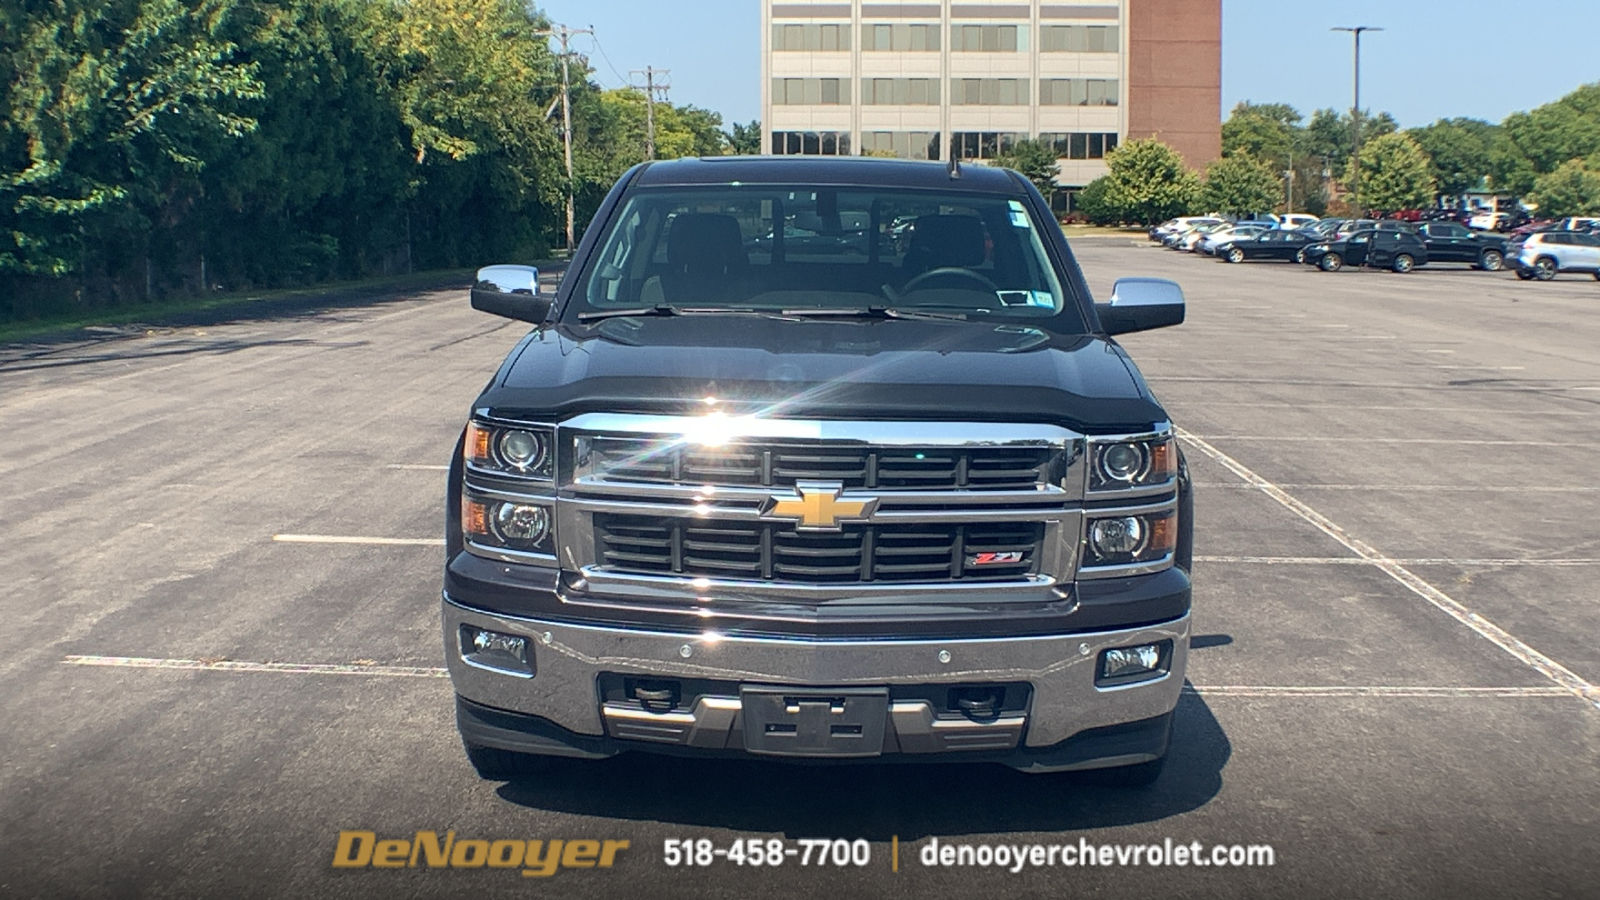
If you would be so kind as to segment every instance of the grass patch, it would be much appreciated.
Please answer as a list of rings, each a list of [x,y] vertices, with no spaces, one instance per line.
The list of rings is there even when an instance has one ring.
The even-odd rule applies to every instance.
[[[315,305],[323,298],[332,299],[340,295],[428,286],[455,280],[468,281],[475,269],[431,271],[344,281],[325,282],[310,286],[288,289],[232,292],[96,310],[72,310],[59,315],[27,320],[0,323],[0,344],[76,331],[91,327],[160,322],[201,312],[237,312],[244,316],[257,311],[268,316],[275,313],[274,307],[302,308]]]
[[[1067,224],[1061,226],[1063,232],[1068,238],[1081,237],[1112,237],[1143,236],[1147,234],[1147,229],[1142,226],[1101,226],[1082,224]]]

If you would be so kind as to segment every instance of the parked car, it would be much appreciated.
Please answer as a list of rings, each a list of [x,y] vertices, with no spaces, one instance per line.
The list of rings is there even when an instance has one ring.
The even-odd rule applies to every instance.
[[[1192,249],[1196,252],[1208,255],[1215,255],[1216,248],[1221,244],[1234,240],[1240,240],[1257,235],[1273,229],[1259,224],[1243,224],[1216,230],[1202,237]]]
[[[1238,263],[1253,259],[1298,261],[1298,254],[1315,240],[1312,236],[1300,230],[1276,229],[1263,232],[1247,238],[1239,238],[1222,243],[1217,247],[1214,255],[1231,263]]]
[[[1499,271],[1505,268],[1507,245],[1506,239],[1496,234],[1475,231],[1453,222],[1431,221],[1418,226],[1416,233],[1427,249],[1429,261],[1434,263],[1447,262],[1467,263],[1489,271]]]
[[[1516,261],[1518,277],[1525,279],[1552,280],[1557,274],[1566,272],[1589,273],[1600,281],[1600,235],[1573,231],[1548,231],[1529,234],[1521,243]]]
[[[1197,246],[1206,236],[1232,228],[1233,226],[1227,223],[1222,223],[1217,225],[1210,225],[1195,229],[1185,234],[1173,245],[1173,249],[1185,251],[1194,251]]]
[[[1336,271],[1348,265],[1382,268],[1389,268],[1398,273],[1407,273],[1428,262],[1427,248],[1416,234],[1406,231],[1366,229],[1335,240],[1321,242],[1305,248],[1302,257],[1303,262],[1329,272]]]
[[[1302,228],[1303,231],[1314,238],[1325,238],[1337,233],[1340,228],[1351,220],[1335,217],[1321,218],[1313,223]]]
[[[1170,249],[1181,250],[1187,250],[1190,246],[1188,242],[1192,235],[1198,241],[1198,237],[1217,229],[1227,226],[1226,222],[1218,221],[1204,224],[1191,224],[1162,238],[1163,245]]]
[[[1175,218],[1152,228],[1148,233],[1151,240],[1161,242],[1168,236],[1200,225],[1215,224],[1223,222],[1220,218],[1208,216],[1187,216]]]
[[[1476,213],[1469,219],[1469,226],[1475,229],[1490,231],[1502,231],[1509,230],[1509,224],[1511,217],[1509,213],[1484,211]]]
[[[1308,227],[1319,221],[1317,215],[1290,213],[1278,217],[1279,221],[1279,227],[1286,230],[1291,230]]]

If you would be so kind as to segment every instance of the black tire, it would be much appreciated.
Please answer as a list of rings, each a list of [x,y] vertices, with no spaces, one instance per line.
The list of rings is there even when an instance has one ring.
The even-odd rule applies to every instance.
[[[530,779],[547,771],[552,761],[550,757],[541,756],[464,743],[464,748],[469,761],[482,779],[496,781],[513,781]]]
[[[1491,249],[1486,249],[1480,256],[1478,263],[1479,267],[1487,271],[1502,271],[1505,267],[1504,255],[1499,250]]]
[[[1323,255],[1318,262],[1318,266],[1322,271],[1329,272],[1334,272],[1340,270],[1343,266],[1343,259],[1338,253],[1330,252]]]
[[[1403,253],[1396,255],[1391,266],[1394,272],[1401,274],[1405,274],[1413,271],[1415,267],[1415,258],[1408,254]]]
[[[1539,257],[1533,264],[1533,275],[1536,280],[1543,281],[1553,280],[1558,272],[1559,266],[1555,259],[1551,257]]]
[[[1592,273],[1594,278],[1598,281],[1600,281],[1600,271],[1595,271],[1597,272]]]
[[[1521,280],[1530,280],[1534,278],[1534,274],[1531,269],[1518,267],[1515,272],[1516,276]]]
[[[1242,263],[1244,260],[1244,255],[1242,250],[1238,248],[1231,248],[1226,255],[1226,260],[1230,263]]]

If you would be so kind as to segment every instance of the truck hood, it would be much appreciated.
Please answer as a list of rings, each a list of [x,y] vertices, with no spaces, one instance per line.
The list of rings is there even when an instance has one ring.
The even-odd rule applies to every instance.
[[[1141,430],[1167,418],[1136,369],[1117,343],[1094,335],[1059,335],[1027,325],[916,320],[800,319],[765,314],[614,318],[589,325],[551,325],[532,331],[511,353],[476,405],[505,414],[559,418],[595,411],[676,414],[705,412],[708,396],[726,412],[792,418],[863,418],[974,421],[1019,421],[1058,424],[1091,434]]]

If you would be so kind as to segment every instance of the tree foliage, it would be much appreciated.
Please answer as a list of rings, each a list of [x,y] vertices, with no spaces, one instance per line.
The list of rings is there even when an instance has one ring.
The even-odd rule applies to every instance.
[[[1600,216],[1600,167],[1588,166],[1583,160],[1572,159],[1556,167],[1552,172],[1539,176],[1534,183],[1534,189],[1530,199],[1536,203],[1541,217]]]
[[[993,161],[995,165],[1015,170],[1025,177],[1048,198],[1055,189],[1055,179],[1058,172],[1058,158],[1055,149],[1049,144],[1034,139],[1015,142],[1007,151],[996,156]]]
[[[567,180],[556,108],[561,76],[542,15],[517,0],[27,0],[0,4],[0,318],[48,314],[72,305],[107,305],[204,290],[303,283],[321,279],[534,257],[546,253],[562,229]],[[571,57],[576,192],[580,227],[618,174],[644,158],[642,94],[599,89],[583,57]],[[657,155],[720,154],[729,148],[719,115],[701,108],[656,104]]]
[[[1361,154],[1361,201],[1365,207],[1389,212],[1428,206],[1434,199],[1434,183],[1428,156],[1411,136],[1401,133],[1390,133],[1363,144]]]
[[[1282,182],[1271,167],[1247,153],[1238,152],[1215,161],[1207,167],[1201,198],[1202,204],[1207,210],[1234,217],[1267,212],[1278,206],[1282,197]]]
[[[1429,157],[1431,174],[1441,195],[1456,195],[1478,188],[1493,170],[1493,152],[1499,129],[1496,125],[1482,120],[1467,118],[1439,119],[1427,127],[1408,129],[1405,133],[1413,139]]]
[[[1186,168],[1180,153],[1155,138],[1127,141],[1107,156],[1109,171],[1104,200],[1108,208],[1114,210],[1116,221],[1145,224],[1158,222],[1190,212],[1200,199],[1201,183],[1195,173]]]
[[[731,152],[738,155],[756,155],[762,153],[761,140],[761,125],[759,121],[752,121],[746,124],[731,123],[730,129],[726,133],[727,142]]]

